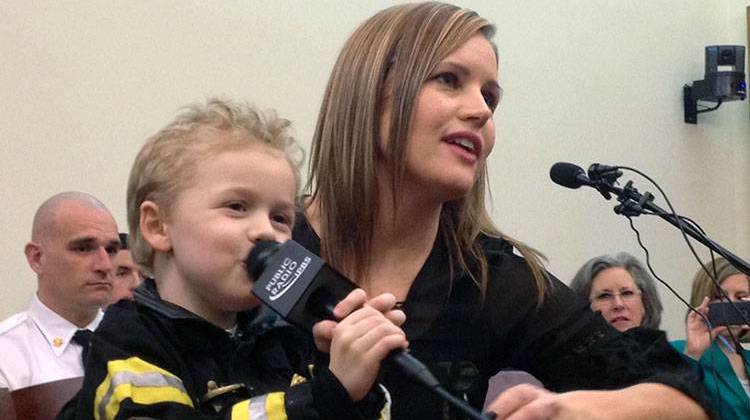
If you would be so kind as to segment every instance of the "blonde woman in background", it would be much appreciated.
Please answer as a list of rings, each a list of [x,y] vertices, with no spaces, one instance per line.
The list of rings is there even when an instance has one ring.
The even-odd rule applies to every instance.
[[[650,335],[627,339],[590,311],[587,304],[543,269],[538,252],[505,235],[494,226],[485,207],[486,159],[495,143],[494,113],[503,92],[498,82],[498,58],[492,37],[496,28],[473,11],[442,3],[417,3],[394,6],[377,13],[356,29],[344,46],[335,65],[324,96],[312,145],[308,199],[292,237],[325,258],[336,268],[354,280],[372,296],[385,292],[394,294],[408,317],[404,327],[412,354],[426,363],[449,390],[478,408],[482,407],[489,377],[508,365],[529,371],[555,391],[623,388],[615,391],[586,391],[555,393],[527,384],[506,391],[488,407],[502,418],[629,418],[706,418],[704,410],[690,397],[701,400],[702,393],[693,372],[663,338]],[[461,418],[431,392],[407,380],[396,370],[385,367],[380,376],[393,397],[392,413],[395,419]],[[336,323],[319,323],[319,336],[333,333]],[[633,349],[633,353],[622,354],[622,347]]]
[[[672,342],[676,348],[695,362],[694,367],[703,373],[703,384],[712,402],[715,412],[723,419],[750,419],[750,387],[747,364],[750,359],[750,352],[740,345],[738,339],[746,333],[748,326],[731,326],[731,334],[726,327],[717,327],[710,330],[703,319],[696,313],[688,312],[686,324],[686,339]],[[717,258],[715,264],[709,263],[697,271],[693,280],[690,300],[690,304],[705,316],[709,314],[709,302],[719,302],[721,296],[708,274],[713,274],[723,290],[732,302],[744,301],[750,299],[750,281],[747,275],[738,270],[723,258]]]

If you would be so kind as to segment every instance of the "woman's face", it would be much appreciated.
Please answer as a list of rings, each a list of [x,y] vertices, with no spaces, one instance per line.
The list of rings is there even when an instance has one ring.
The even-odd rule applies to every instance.
[[[438,63],[438,64],[417,95],[410,132],[407,141],[403,187],[406,194],[425,195],[442,203],[466,195],[475,182],[495,142],[495,128],[493,120],[493,113],[500,99],[496,56],[490,43],[482,34],[478,33]],[[389,100],[381,121],[381,147],[387,140],[392,112]]]
[[[750,297],[750,286],[748,283],[748,277],[744,274],[738,273],[727,277],[721,284],[721,286],[731,301],[735,302],[739,301],[748,300]]]
[[[593,280],[590,294],[591,310],[600,311],[605,319],[618,330],[622,332],[642,324],[645,313],[641,292],[638,288],[629,272],[621,267],[613,267],[600,271]]]
[[[721,284],[721,287],[732,302],[745,301],[750,299],[750,286],[747,275],[740,273],[728,276]],[[730,326],[733,335],[736,336],[743,334],[746,330],[746,326]],[[720,328],[719,334],[726,336],[730,335],[726,328]],[[718,302],[718,298],[714,300]]]

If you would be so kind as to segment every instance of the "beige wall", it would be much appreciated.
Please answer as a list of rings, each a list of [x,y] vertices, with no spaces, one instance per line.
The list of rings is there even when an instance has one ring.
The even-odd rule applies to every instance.
[[[521,2],[461,1],[497,23],[501,83],[506,91],[498,116],[498,142],[490,163],[494,196],[493,215],[500,228],[547,253],[552,271],[566,282],[584,260],[601,253],[626,250],[642,257],[626,220],[612,213],[613,202],[606,202],[592,190],[566,190],[550,183],[547,170],[555,161],[569,161],[585,166],[593,162],[629,165],[647,172],[663,186],[679,211],[698,220],[714,239],[742,256],[750,257],[750,188],[750,113],[747,102],[727,103],[714,113],[700,115],[698,126],[683,124],[681,90],[684,83],[703,78],[703,47],[712,44],[746,44],[745,0],[576,1],[532,0]],[[11,0],[0,5],[0,185],[2,232],[0,318],[23,309],[35,289],[35,279],[21,252],[28,238],[33,211],[46,197],[66,189],[92,192],[110,206],[121,228],[125,229],[124,190],[130,163],[146,136],[165,124],[180,106],[213,95],[229,95],[275,109],[294,122],[298,139],[308,146],[326,79],[339,48],[356,24],[393,1],[230,1],[30,2]],[[677,232],[665,222],[641,217],[635,220],[653,257],[654,268],[686,298],[695,264]],[[683,307],[661,287],[666,310],[663,325],[673,338],[682,336]],[[657,192],[646,181],[628,173],[641,191]]]

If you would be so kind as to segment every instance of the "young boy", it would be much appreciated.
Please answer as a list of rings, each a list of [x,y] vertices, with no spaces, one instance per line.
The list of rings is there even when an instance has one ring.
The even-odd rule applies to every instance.
[[[309,336],[262,310],[251,292],[252,280],[247,276],[244,260],[257,240],[288,241],[295,218],[294,198],[299,184],[297,168],[287,151],[295,145],[286,132],[289,122],[272,116],[263,116],[246,106],[215,100],[203,107],[192,107],[147,141],[133,163],[126,195],[132,255],[148,278],[136,291],[134,302],[122,301],[110,307],[91,342],[83,387],[77,401],[77,419],[153,418],[164,419],[322,419],[377,418],[389,414],[382,388],[373,386],[381,360],[393,349],[407,346],[404,334],[390,319],[403,322],[403,313],[392,309],[395,298],[382,296],[361,307],[366,298],[360,289],[339,304],[335,313],[346,316],[351,308],[360,307],[336,324],[330,344],[330,368],[319,367],[311,374],[314,349]]]

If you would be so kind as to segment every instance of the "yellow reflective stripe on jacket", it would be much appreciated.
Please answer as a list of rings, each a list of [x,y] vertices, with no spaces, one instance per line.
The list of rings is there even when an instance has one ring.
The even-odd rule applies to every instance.
[[[94,402],[94,416],[95,420],[114,419],[119,411],[121,402],[129,398],[136,404],[147,405],[168,402],[182,404],[193,407],[192,401],[188,395],[181,380],[171,373],[137,357],[133,357],[123,360],[112,360],[107,363],[108,374],[96,390]]]
[[[282,392],[274,392],[266,395],[266,402],[265,406],[267,417],[271,420],[287,420],[287,417],[285,409],[285,394]]]
[[[285,409],[284,399],[285,395],[283,392],[275,392],[252,398],[236,404],[232,408],[231,420],[287,420],[287,415]]]
[[[233,405],[231,413],[231,420],[249,420],[249,406],[250,400],[245,400],[241,402]]]

